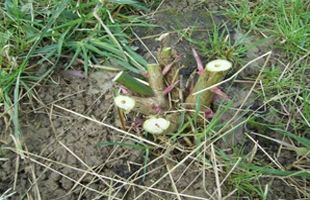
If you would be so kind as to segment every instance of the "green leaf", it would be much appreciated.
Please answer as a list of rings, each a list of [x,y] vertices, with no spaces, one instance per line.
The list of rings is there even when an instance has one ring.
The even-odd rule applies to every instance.
[[[80,49],[81,47],[83,60],[84,62],[84,67],[83,65],[84,69],[84,72],[87,77],[88,73],[88,52],[85,47],[84,44],[81,44]]]
[[[310,178],[310,171],[303,170],[297,171],[288,171],[282,170],[266,167],[261,167],[251,163],[240,163],[240,165],[239,166],[243,168],[252,170],[256,172],[257,173],[259,173],[267,175],[286,176],[284,177],[292,176],[308,178]]]
[[[113,45],[108,43],[109,42],[104,42],[97,39],[91,39],[93,40],[88,41],[92,44],[97,47],[105,50],[118,55],[118,54],[122,54],[123,52],[118,49],[118,48]]]
[[[126,45],[124,45],[125,50],[126,50],[131,57],[131,59],[136,61],[137,62],[145,68],[148,63],[147,62],[143,57],[134,51],[133,52],[132,48]]]
[[[297,135],[281,129],[277,128],[269,128],[272,130],[282,134],[283,135],[284,135],[293,139],[303,145],[307,148],[310,149],[310,140],[306,138],[302,137],[301,137]]]
[[[143,4],[136,0],[108,0],[109,3],[115,3],[125,5],[129,5],[135,8],[147,11],[148,10]]]
[[[75,61],[79,55],[81,51],[80,45],[79,47],[78,45],[75,51],[75,54],[73,56],[71,60],[67,66],[64,68],[66,69],[70,68]]]

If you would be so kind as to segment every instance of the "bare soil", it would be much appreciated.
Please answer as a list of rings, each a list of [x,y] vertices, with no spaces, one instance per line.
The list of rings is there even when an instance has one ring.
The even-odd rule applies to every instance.
[[[16,174],[16,194],[14,199],[31,197],[38,200],[40,195],[41,199],[107,199],[109,195],[122,199],[132,199],[146,189],[143,186],[150,185],[159,178],[166,173],[165,163],[171,163],[171,167],[176,164],[177,160],[169,160],[170,156],[160,158],[146,169],[149,174],[144,174],[143,164],[145,151],[138,149],[130,148],[114,145],[109,146],[108,143],[123,143],[135,145],[133,141],[128,139],[123,135],[106,127],[98,122],[109,124],[114,124],[114,111],[111,88],[110,80],[114,74],[110,74],[106,72],[95,72],[90,74],[90,78],[84,79],[59,75],[52,76],[57,84],[48,82],[40,86],[37,93],[40,104],[33,99],[21,104],[22,111],[21,126],[24,136],[23,144],[26,148],[26,159],[17,159],[13,143],[8,136],[8,131],[6,135],[7,144],[2,146],[2,152],[8,160],[0,164],[0,188],[2,193],[14,185],[14,178]],[[184,189],[190,184],[186,194],[206,196],[201,184],[201,172],[197,169],[189,169],[183,176],[184,164],[172,173],[178,189]],[[158,194],[163,199],[172,199],[173,197],[165,192],[154,192],[143,195],[142,199],[158,199]],[[167,176],[156,189],[172,191],[171,181]],[[66,108],[97,120],[97,123],[58,108],[61,107]],[[104,85],[98,85],[98,76]],[[138,184],[142,186],[129,186],[130,184]],[[125,184],[121,181],[133,181]],[[157,158],[151,154],[152,159]],[[179,153],[174,153],[176,157]]]

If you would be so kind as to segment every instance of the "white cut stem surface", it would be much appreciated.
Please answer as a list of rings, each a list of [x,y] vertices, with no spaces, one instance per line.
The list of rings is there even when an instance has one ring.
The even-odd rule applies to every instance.
[[[120,95],[116,97],[115,96],[114,101],[115,105],[121,109],[122,109],[127,113],[131,111],[135,106],[135,102],[134,98],[129,97],[129,96]]]
[[[151,118],[146,120],[143,124],[143,129],[148,132],[154,134],[159,134],[164,133],[164,131],[168,129],[170,125],[170,121],[167,120],[163,118],[159,118],[153,117]]]
[[[207,62],[206,69],[208,71],[213,72],[217,72],[226,71],[232,67],[232,63],[226,60],[220,59],[216,59],[218,60],[214,60],[208,63]]]

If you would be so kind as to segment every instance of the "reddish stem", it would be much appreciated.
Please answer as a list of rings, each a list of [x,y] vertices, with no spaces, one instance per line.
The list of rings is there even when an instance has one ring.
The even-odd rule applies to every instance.
[[[160,105],[154,104],[153,106],[152,104],[152,109],[157,113],[161,113],[162,111],[162,107],[161,109]]]
[[[230,97],[225,93],[218,87],[215,87],[211,89],[212,92],[218,96],[226,100],[230,100]]]
[[[171,92],[180,81],[178,80],[172,84],[168,86],[164,89],[163,94],[166,95]]]
[[[213,118],[214,114],[214,112],[209,108],[207,108],[204,113],[204,116],[208,119]]]
[[[165,76],[171,69],[174,64],[180,60],[180,56],[177,56],[172,62],[165,66],[163,70],[162,69],[162,74]]]
[[[128,95],[129,94],[129,90],[123,86],[120,86],[120,90],[122,94],[124,94]]]
[[[204,69],[203,64],[197,52],[193,47],[192,49],[192,53],[195,59],[197,66],[197,67],[198,72],[196,72],[200,75],[203,73]]]

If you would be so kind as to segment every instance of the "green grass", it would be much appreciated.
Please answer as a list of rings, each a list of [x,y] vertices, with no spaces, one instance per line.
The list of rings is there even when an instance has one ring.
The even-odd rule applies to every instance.
[[[139,73],[144,70],[146,63],[144,59],[135,52],[129,41],[130,28],[138,26],[150,26],[136,15],[138,9],[146,12],[147,8],[143,4],[133,0],[119,0],[105,2],[101,3],[96,0],[85,1],[78,3],[73,0],[25,2],[14,0],[6,0],[0,4],[1,21],[0,24],[0,54],[2,55],[0,61],[0,104],[11,117],[15,127],[16,136],[20,135],[18,120],[18,115],[19,101],[24,94],[31,95],[31,89],[34,83],[42,80],[57,68],[68,69],[74,67],[81,67],[87,76],[90,66],[98,66],[104,69],[125,69],[135,73]],[[10,108],[14,105],[12,111]]]
[[[259,175],[255,173],[247,171],[245,172],[239,171],[235,176],[234,174],[231,178],[231,182],[228,184],[231,184],[233,187],[238,189],[238,195],[240,199],[245,193],[247,196],[256,197],[262,199],[263,193],[263,189],[261,185],[260,186],[258,181],[259,179]]]
[[[244,1],[226,1],[220,12],[224,15],[234,24],[236,28],[254,36],[259,40],[263,40],[269,44],[265,51],[273,50],[272,61],[265,69],[262,74],[261,80],[262,85],[253,91],[261,104],[266,103],[265,108],[266,112],[254,112],[248,122],[247,127],[259,134],[266,139],[282,145],[294,154],[294,152],[305,160],[309,160],[309,134],[310,130],[309,119],[309,97],[310,87],[309,83],[310,62],[309,58],[310,52],[310,26],[309,3],[301,0],[291,1]],[[308,179],[310,174],[309,168],[302,166],[284,166],[284,170],[281,170],[272,163],[264,162],[255,159],[249,163],[245,160],[237,167],[242,171],[238,171],[232,175],[230,180],[232,185],[237,187],[240,194],[247,194],[254,193],[262,198],[265,194],[264,186],[259,185],[259,181],[261,176],[289,177],[294,176],[297,180]],[[285,141],[290,141],[291,146],[281,143],[281,138]],[[274,139],[269,133],[274,133],[278,136]],[[243,158],[248,157],[239,152],[237,154]]]
[[[242,1],[227,1],[227,7],[223,7],[224,15],[226,16],[234,22],[240,28],[262,34],[266,36],[274,42],[275,47],[285,50],[290,56],[296,54],[300,55],[309,52],[310,46],[309,36],[310,32],[310,17],[308,12],[309,6],[307,2],[302,0],[290,1],[286,1],[282,0],[278,1],[266,1],[266,0],[254,2],[244,0]]]
[[[310,52],[310,27],[309,23],[310,17],[307,13],[307,6],[305,1],[260,1],[253,3],[246,1],[228,1],[219,12],[232,22],[238,31],[245,33],[244,37],[236,41],[232,41],[226,26],[213,25],[213,29],[209,30],[209,37],[207,41],[198,41],[190,37],[186,37],[199,51],[204,58],[212,59],[217,58],[225,58],[234,62],[235,66],[241,66],[246,63],[244,59],[247,52],[251,49],[266,43],[262,53],[273,50],[272,61],[267,65],[260,78],[262,85],[254,90],[256,101],[262,103],[267,102],[265,108],[267,112],[249,111],[245,114],[251,116],[246,124],[249,128],[264,136],[278,145],[282,145],[298,156],[304,156],[304,160],[308,160],[310,151],[309,146],[310,128],[309,121],[309,101],[310,83],[308,75],[310,71],[310,62],[309,58]],[[246,159],[249,155],[244,154],[236,145],[233,149],[233,155],[227,155],[223,152],[218,154],[218,158],[227,160],[227,168],[224,173],[229,171],[235,162],[231,157],[239,157],[243,158],[236,170],[229,178],[228,184],[234,189],[240,198],[246,196],[257,197],[261,199],[267,199],[270,185],[261,185],[260,183],[263,177],[293,177],[297,180],[309,179],[310,175],[309,168],[302,166],[284,166],[284,169],[280,169],[271,162],[262,161],[255,158],[250,162]],[[211,129],[215,133],[225,124],[216,123],[217,117],[215,117],[204,130],[195,134],[200,137],[198,146],[205,137],[216,142],[216,138],[212,139]],[[282,144],[280,139],[291,141],[292,146]],[[255,37],[254,43],[248,44],[248,36]],[[276,139],[269,136],[270,132],[278,134]]]
[[[208,36],[208,40],[197,40],[189,35],[183,35],[186,39],[192,43],[192,45],[196,47],[202,57],[208,58],[208,60],[219,58],[226,59],[231,61],[237,64],[242,64],[242,59],[245,55],[246,51],[250,49],[251,45],[245,43],[245,38],[241,38],[235,42],[230,36],[229,31],[226,24],[219,25],[214,23],[211,29],[207,30]]]
[[[1,37],[0,45],[1,54],[4,55],[0,61],[1,71],[0,85],[2,89],[2,97],[10,93],[12,88],[16,83],[17,78],[20,76],[21,86],[26,85],[30,87],[32,82],[37,81],[43,78],[49,70],[58,66],[64,66],[65,70],[77,64],[78,59],[82,60],[85,73],[86,75],[90,65],[106,65],[109,67],[124,68],[137,73],[144,68],[146,62],[142,57],[135,53],[130,44],[128,35],[130,27],[139,26],[148,26],[137,16],[133,16],[135,9],[146,9],[143,4],[133,0],[113,1],[103,4],[93,0],[77,4],[76,1],[44,1],[29,3],[25,3],[13,0],[8,0],[1,4],[0,10],[2,14],[0,27]],[[100,21],[94,16],[95,8]],[[48,61],[54,64],[47,64]]]
[[[261,76],[261,87],[256,87],[253,91],[257,102],[261,105],[265,103],[264,112],[249,109],[244,115],[249,115],[247,127],[269,140],[288,149],[294,155],[303,156],[304,163],[309,160],[310,114],[309,104],[310,94],[310,81],[309,77],[310,71],[310,26],[309,3],[301,0],[260,1],[234,0],[220,4],[221,9],[215,13],[224,15],[237,31],[244,33],[244,37],[236,41],[231,39],[226,25],[213,25],[212,29],[208,30],[209,36],[207,41],[196,40],[188,35],[184,36],[198,49],[201,56],[210,60],[216,58],[225,58],[234,62],[236,67],[246,64],[245,56],[251,48],[262,48],[262,52],[257,54],[258,56],[273,49],[270,63],[268,63]],[[240,198],[244,196],[256,196],[261,199],[267,199],[270,185],[261,185],[260,181],[264,176],[273,177],[293,177],[297,180],[309,179],[310,173],[308,166],[297,165],[284,166],[284,169],[280,169],[271,162],[262,161],[255,158],[249,163],[246,154],[235,146],[232,154],[218,153],[219,159],[227,160],[227,168],[224,173],[229,171],[234,163],[237,157],[243,158],[236,170],[230,177],[228,182],[237,192]],[[203,137],[207,134],[206,138],[215,141],[210,134],[210,130],[216,133],[223,124],[214,121],[216,116],[201,133],[197,133],[200,143]],[[276,138],[271,138],[270,133],[278,134]],[[290,141],[289,144],[280,141]],[[251,41],[246,37],[252,37]],[[253,76],[248,77],[242,77],[247,79]]]

